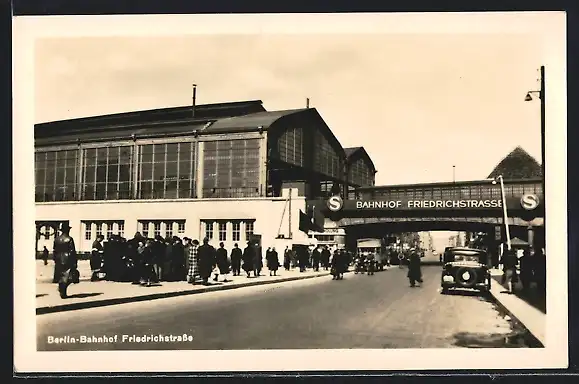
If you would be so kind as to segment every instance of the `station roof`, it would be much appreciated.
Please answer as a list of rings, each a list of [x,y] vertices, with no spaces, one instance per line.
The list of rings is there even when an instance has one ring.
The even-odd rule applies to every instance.
[[[366,159],[371,168],[374,172],[377,172],[376,168],[371,158],[367,152],[364,147],[360,146],[358,147],[352,147],[344,148],[344,149],[348,163],[351,159],[353,159],[355,155],[360,154]]]
[[[135,130],[146,127],[157,129],[161,127],[179,125],[186,126],[189,130],[198,125],[203,126],[207,123],[219,119],[265,111],[261,100],[243,101],[196,105],[193,115],[193,106],[184,106],[119,113],[48,122],[35,124],[35,138],[44,138],[57,135],[62,136],[72,135],[79,136],[91,132],[120,131],[128,129]]]
[[[292,110],[270,111],[264,111],[241,116],[237,116],[219,119],[207,127],[203,132],[215,132],[215,133],[223,131],[242,130],[254,131],[260,128],[266,130],[275,122],[282,117],[307,110],[308,109],[290,109]]]

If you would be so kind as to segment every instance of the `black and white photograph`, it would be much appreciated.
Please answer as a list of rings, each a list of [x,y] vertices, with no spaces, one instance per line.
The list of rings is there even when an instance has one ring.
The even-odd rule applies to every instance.
[[[15,370],[23,372],[389,370],[560,368],[567,367],[566,98],[565,12],[485,13],[211,15],[19,17],[14,19],[14,269]]]

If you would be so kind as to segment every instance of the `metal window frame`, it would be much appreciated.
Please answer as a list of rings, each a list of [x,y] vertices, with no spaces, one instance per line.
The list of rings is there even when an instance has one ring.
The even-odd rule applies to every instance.
[[[233,220],[235,221],[232,221],[232,241],[241,241],[241,221],[237,220]],[[237,240],[236,237],[236,232],[237,234]],[[237,231],[236,228],[236,224],[237,226]]]
[[[219,241],[227,241],[227,221],[219,221],[217,222],[218,226],[218,237]],[[223,237],[222,239],[222,235],[223,233]]]

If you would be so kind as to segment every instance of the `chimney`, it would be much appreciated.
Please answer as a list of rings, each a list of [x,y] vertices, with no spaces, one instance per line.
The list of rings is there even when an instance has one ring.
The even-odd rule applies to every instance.
[[[197,85],[195,84],[193,84],[192,104],[192,117],[195,117],[196,97],[196,89]]]
[[[308,97],[306,100],[306,108],[309,108],[310,103],[310,99]]]

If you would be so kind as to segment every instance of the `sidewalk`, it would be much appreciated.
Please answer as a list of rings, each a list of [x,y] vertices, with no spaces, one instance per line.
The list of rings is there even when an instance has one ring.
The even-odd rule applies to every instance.
[[[278,276],[269,276],[269,271],[265,268],[262,276],[248,278],[244,275],[238,276],[229,275],[227,283],[222,282],[223,276],[219,277],[219,282],[212,282],[211,286],[193,285],[183,282],[162,282],[149,287],[121,282],[112,282],[106,281],[90,282],[90,267],[88,271],[79,261],[79,270],[81,274],[81,283],[70,285],[68,290],[69,298],[61,299],[58,293],[56,284],[51,284],[52,278],[47,279],[45,269],[50,269],[51,263],[46,266],[42,265],[38,268],[43,274],[37,273],[36,294],[36,315],[80,309],[164,298],[214,291],[233,289],[243,287],[261,285],[319,277],[329,275],[329,271],[321,270],[315,273],[311,270],[301,273],[296,269],[290,271],[278,270]]]
[[[491,269],[491,274],[494,281],[491,287],[491,294],[496,300],[499,305],[513,318],[522,324],[541,344],[545,345],[546,323],[546,313],[541,310],[541,306],[535,302],[541,302],[540,299],[524,297],[519,293],[521,288],[518,284],[515,288],[515,294],[509,294],[506,290],[507,287],[501,284],[501,277],[503,274],[502,270]]]

